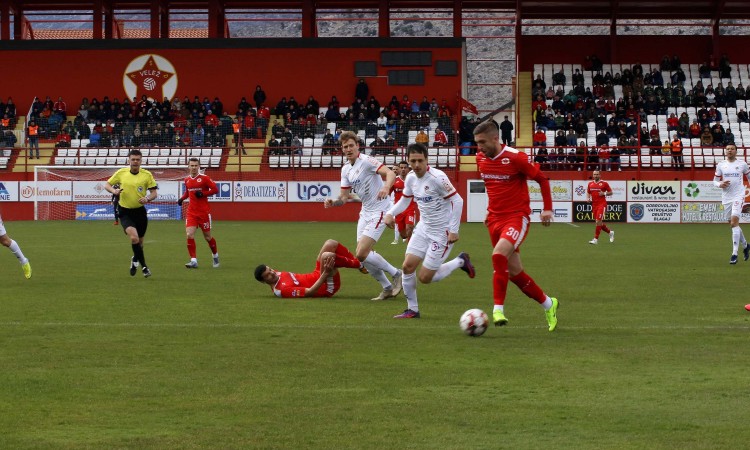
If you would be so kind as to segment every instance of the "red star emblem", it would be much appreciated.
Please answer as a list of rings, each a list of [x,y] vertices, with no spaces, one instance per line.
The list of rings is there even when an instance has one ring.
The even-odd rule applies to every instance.
[[[160,100],[164,97],[163,86],[174,74],[160,69],[154,60],[153,56],[149,56],[143,67],[137,71],[126,73],[126,75],[137,87],[136,96],[139,100],[144,93],[148,98],[153,99]]]

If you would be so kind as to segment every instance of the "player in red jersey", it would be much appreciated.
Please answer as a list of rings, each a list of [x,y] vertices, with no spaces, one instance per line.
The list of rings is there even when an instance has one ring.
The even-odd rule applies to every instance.
[[[544,204],[541,219],[543,226],[549,226],[552,219],[552,201],[549,181],[536,165],[531,164],[525,153],[500,143],[498,123],[486,120],[474,129],[474,138],[479,150],[476,159],[480,174],[484,182],[488,198],[488,208],[485,223],[488,228],[493,248],[492,260],[494,269],[493,280],[493,293],[494,301],[493,320],[496,326],[506,325],[508,320],[504,314],[504,304],[509,280],[518,286],[524,294],[538,302],[544,309],[550,332],[556,328],[558,300],[547,296],[531,277],[525,273],[519,252],[520,247],[528,232],[531,210],[527,182],[527,178],[536,181],[540,186]]]
[[[318,255],[314,272],[304,274],[276,271],[264,264],[257,266],[254,273],[256,280],[270,285],[275,296],[284,298],[307,297],[331,297],[340,289],[340,277],[337,267],[358,268],[363,273],[368,273],[358,259],[343,245],[334,240],[329,239],[323,245]]]
[[[395,224],[401,238],[406,241],[411,237],[416,221],[416,204],[413,200],[405,211],[395,217]],[[398,203],[403,195],[404,181],[410,170],[409,164],[405,161],[401,161],[398,166],[397,175],[396,179],[390,191],[394,194],[394,204]],[[398,237],[392,243],[393,244],[398,244]]]
[[[610,230],[603,221],[606,210],[607,202],[606,198],[612,195],[613,191],[606,181],[601,181],[600,170],[594,170],[592,174],[594,180],[588,184],[587,193],[588,201],[592,203],[593,216],[596,222],[595,237],[588,243],[596,245],[601,231],[609,234],[610,242],[614,242],[614,231]]]
[[[219,267],[219,258],[216,241],[211,234],[211,215],[207,197],[218,193],[218,188],[214,181],[208,176],[200,173],[200,164],[198,158],[189,158],[189,176],[184,179],[185,191],[177,202],[179,206],[189,198],[186,216],[187,247],[191,260],[185,264],[185,268],[197,268],[196,245],[194,237],[197,228],[200,227],[204,237],[212,251],[214,269]]]

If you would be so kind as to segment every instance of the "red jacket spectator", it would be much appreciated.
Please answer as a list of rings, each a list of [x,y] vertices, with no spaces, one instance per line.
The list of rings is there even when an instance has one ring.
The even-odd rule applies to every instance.
[[[267,106],[263,105],[258,109],[258,117],[261,117],[266,119],[270,119],[270,110]]]
[[[66,112],[67,108],[66,104],[63,100],[62,97],[59,97],[57,102],[54,103],[53,110],[66,116]]]
[[[219,123],[218,117],[209,110],[210,113],[206,115],[204,122],[206,126],[211,126],[216,127],[220,124]]]

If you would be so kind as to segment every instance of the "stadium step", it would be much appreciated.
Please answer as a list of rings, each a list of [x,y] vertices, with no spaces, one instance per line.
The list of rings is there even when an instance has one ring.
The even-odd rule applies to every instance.
[[[55,151],[54,144],[40,143],[40,159],[27,159],[27,155],[29,154],[29,150],[24,148],[19,149],[17,156],[14,159],[12,172],[34,172],[34,166],[41,165],[51,165],[53,156]]]
[[[460,156],[460,171],[477,171],[476,159],[476,155],[469,155],[465,156]]]
[[[225,166],[225,172],[259,172],[263,156],[264,148],[262,144],[251,144],[245,147],[246,155],[235,155],[231,154],[227,156]]]
[[[519,72],[516,82],[516,99],[517,121],[515,129],[515,141],[516,147],[529,147],[533,144],[532,137],[534,132],[533,127],[524,125],[532,123],[531,98],[532,72]]]

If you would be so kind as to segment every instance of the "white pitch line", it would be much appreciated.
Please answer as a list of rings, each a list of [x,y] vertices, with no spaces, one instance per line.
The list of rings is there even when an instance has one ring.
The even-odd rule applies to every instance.
[[[128,328],[202,328],[211,329],[224,328],[228,329],[239,328],[288,328],[289,324],[283,323],[152,323],[131,323],[79,322],[0,322],[0,327],[4,328],[19,327],[50,327]],[[643,330],[738,330],[746,331],[750,329],[750,325],[706,325],[702,326],[698,325],[677,326],[673,325],[642,325],[640,326],[560,326],[559,330],[610,330],[614,331]],[[321,324],[317,325],[305,324],[297,324],[292,328],[305,329],[401,329],[405,327],[392,325],[355,325]],[[419,324],[419,329],[440,329],[455,328],[454,325],[426,325]],[[531,329],[546,328],[546,325],[533,326],[513,325],[513,329]]]
[[[565,223],[568,225],[573,227],[580,228],[580,226],[573,223]]]

